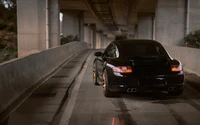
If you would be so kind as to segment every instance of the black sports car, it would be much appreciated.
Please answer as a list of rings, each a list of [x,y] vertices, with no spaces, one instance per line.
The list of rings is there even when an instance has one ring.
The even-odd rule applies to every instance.
[[[110,43],[103,53],[101,52],[97,52],[94,54],[96,57],[93,64],[93,78],[94,84],[99,85],[97,84],[102,84],[104,88],[104,95],[107,97],[113,96],[117,92],[124,92],[133,93],[143,91],[167,91],[171,95],[179,95],[183,92],[184,82],[184,75],[182,66],[181,62],[175,59],[171,58],[162,45],[158,42],[151,40],[121,40]]]

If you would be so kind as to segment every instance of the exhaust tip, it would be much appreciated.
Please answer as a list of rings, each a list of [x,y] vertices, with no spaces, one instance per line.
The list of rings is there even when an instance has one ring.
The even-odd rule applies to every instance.
[[[168,91],[176,91],[177,88],[175,87],[170,87],[169,86]]]
[[[137,92],[137,88],[128,88],[127,91],[129,93],[136,93]]]

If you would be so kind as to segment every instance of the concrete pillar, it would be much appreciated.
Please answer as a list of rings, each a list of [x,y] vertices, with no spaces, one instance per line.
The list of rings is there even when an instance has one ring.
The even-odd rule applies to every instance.
[[[59,1],[57,0],[49,0],[49,31],[50,29],[49,36],[49,46],[50,48],[55,47],[60,45],[60,18],[59,20],[60,8]],[[42,0],[38,0],[40,1]]]
[[[185,32],[185,9],[186,7],[185,0],[157,0],[157,4],[155,18],[155,39],[160,42],[167,45],[182,45]],[[192,1],[194,0],[190,0]]]
[[[140,13],[138,16],[138,28],[137,26],[138,30],[138,39],[153,39],[153,31],[152,33],[153,29],[153,14],[151,13]]]
[[[128,37],[127,35],[128,39],[134,39],[136,34],[135,33],[135,25],[129,25],[128,28]]]
[[[63,16],[63,35],[66,36],[72,35],[74,36],[78,36],[80,39],[80,34],[79,36],[80,31],[79,28],[80,28],[79,26],[80,22],[79,17],[80,11],[70,10],[62,10]]]
[[[98,31],[96,34],[96,49],[100,49],[102,45],[101,46],[102,42],[102,31]]]
[[[108,35],[104,35],[104,48],[105,48],[115,39],[113,38],[108,37]]]
[[[108,43],[108,39],[107,35],[104,34],[103,39],[103,48],[106,48]]]
[[[84,25],[84,42],[87,42],[89,45],[90,41],[89,43],[90,39],[89,41],[90,37],[89,34],[90,36],[89,31],[89,27],[86,25]]]
[[[95,48],[98,49],[99,47],[99,32],[96,32],[96,44]]]
[[[88,43],[89,44],[92,49],[93,47],[93,39],[94,35],[93,37],[93,31],[92,27],[86,24],[85,26],[84,24],[84,41]]]
[[[54,47],[59,45],[59,37],[60,33],[59,28],[59,1],[57,0],[50,0],[48,1],[49,11],[48,10],[49,18],[49,40],[47,43],[46,38],[46,1],[44,0],[17,0],[17,9],[18,37],[18,57],[22,56],[47,49],[50,47]]]
[[[103,31],[100,31],[100,46],[101,50],[103,47],[103,43],[104,39],[103,35]]]
[[[84,41],[84,12],[80,12],[79,19],[79,37],[80,35],[79,39],[80,37],[80,41]]]
[[[189,21],[190,21],[189,24],[189,31],[192,32],[198,30],[200,30],[200,0],[190,0],[190,11],[189,14],[190,14],[189,18],[190,16]]]
[[[92,40],[92,44],[93,42],[92,48],[96,49],[96,25],[95,24],[91,24],[92,32],[93,35]]]

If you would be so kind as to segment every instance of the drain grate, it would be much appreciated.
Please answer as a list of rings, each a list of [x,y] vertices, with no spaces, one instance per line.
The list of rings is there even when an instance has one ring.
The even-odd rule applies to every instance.
[[[52,97],[56,97],[54,96],[58,93],[34,93],[29,97],[34,98],[39,98]]]

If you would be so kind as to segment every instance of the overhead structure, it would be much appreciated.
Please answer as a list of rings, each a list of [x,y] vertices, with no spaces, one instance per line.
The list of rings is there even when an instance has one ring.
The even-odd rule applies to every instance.
[[[91,11],[93,12],[103,25],[109,29],[109,30],[114,31],[118,30],[118,28],[116,24],[116,21],[115,21],[113,13],[111,4],[111,0],[86,0],[86,2]]]

